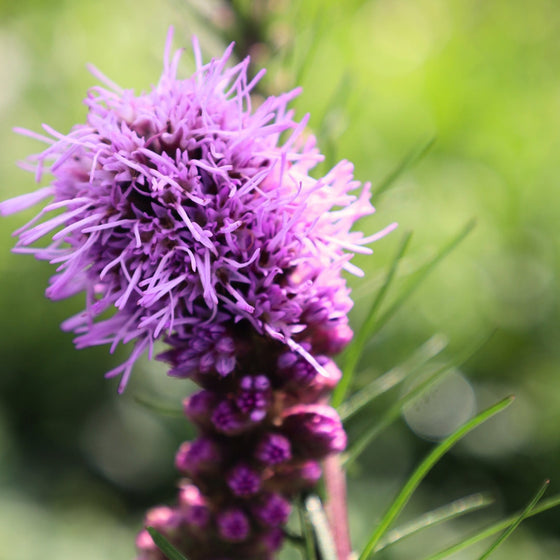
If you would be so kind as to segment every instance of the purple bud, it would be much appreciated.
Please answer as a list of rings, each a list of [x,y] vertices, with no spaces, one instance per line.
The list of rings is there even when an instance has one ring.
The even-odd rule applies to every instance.
[[[240,542],[246,540],[249,534],[250,528],[249,519],[243,511],[237,508],[231,508],[222,512],[217,515],[217,524],[220,537],[224,540],[231,542]]]
[[[266,376],[262,375],[256,376],[246,376],[242,378],[239,385],[238,394],[236,398],[236,403],[239,409],[245,414],[254,422],[259,422],[266,416],[268,405],[269,407],[271,397],[270,382]]]
[[[192,442],[184,442],[180,447],[176,455],[175,464],[177,469],[186,474],[194,475],[206,472],[210,472],[214,471],[218,468],[221,461],[221,455],[220,450],[216,443],[210,438],[206,437],[200,437]]]
[[[145,517],[145,525],[153,527],[158,531],[168,535],[172,534],[181,524],[181,517],[178,511],[166,506],[159,506],[148,511]]]
[[[180,510],[184,521],[189,525],[199,528],[203,528],[207,526],[210,520],[211,515],[204,498],[197,487],[191,484],[185,484],[180,487],[179,494],[179,500]]]
[[[158,548],[155,544],[151,536],[146,529],[144,529],[138,533],[135,543],[137,548],[141,551],[154,552],[158,550]]]
[[[325,405],[297,405],[285,411],[282,426],[283,433],[291,440],[294,454],[304,459],[324,459],[328,454],[341,452],[345,449],[347,439],[340,418],[334,409]]]
[[[267,488],[286,494],[294,494],[303,489],[310,488],[316,485],[321,476],[322,472],[320,464],[316,461],[306,461],[298,465],[283,465],[278,468],[273,478],[266,481]]]
[[[313,331],[313,346],[314,352],[331,356],[340,353],[347,345],[353,337],[353,332],[346,322],[337,321],[333,326],[328,323],[320,323],[320,326],[316,326]]]
[[[242,462],[231,469],[227,477],[227,483],[231,490],[236,496],[243,497],[248,497],[254,495],[259,491],[261,484],[261,478],[260,474]]]
[[[290,514],[291,508],[289,501],[278,493],[266,493],[260,497],[258,503],[253,506],[252,511],[255,517],[263,526],[272,527],[277,527],[286,523]]]
[[[290,441],[283,435],[275,433],[266,433],[257,446],[255,453],[256,458],[267,465],[274,465],[288,461],[292,458]]]
[[[149,533],[144,529],[136,536],[136,546],[138,553],[136,560],[166,560],[166,558],[159,548],[155,544]]]
[[[228,435],[235,435],[244,431],[248,426],[248,422],[234,404],[230,401],[224,400],[216,407],[212,415],[212,423],[217,431],[221,432]]]
[[[259,535],[259,539],[260,539],[266,552],[271,554],[277,551],[281,546],[284,540],[284,533],[282,529],[278,528],[273,528],[268,531]]]
[[[326,401],[328,396],[336,386],[340,380],[342,374],[335,362],[323,356],[317,360],[323,368],[322,374],[317,374],[310,384],[301,391],[296,392],[300,402],[295,404],[305,404],[322,403],[322,401]]]
[[[194,393],[184,400],[183,405],[184,415],[193,422],[203,426],[209,424],[210,418],[217,403],[217,397],[213,392],[204,390]]]
[[[285,383],[288,383],[296,387],[307,386],[313,382],[318,373],[314,366],[306,360],[292,352],[286,352],[279,357],[278,362],[279,373]]]

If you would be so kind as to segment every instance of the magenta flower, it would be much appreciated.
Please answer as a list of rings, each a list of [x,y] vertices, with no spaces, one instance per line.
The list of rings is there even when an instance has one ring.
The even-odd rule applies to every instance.
[[[321,460],[345,450],[346,435],[336,411],[325,404],[341,373],[330,357],[341,351],[353,336],[346,316],[352,305],[342,271],[362,274],[350,261],[355,252],[371,253],[364,245],[385,235],[395,224],[368,238],[350,230],[356,220],[375,211],[369,201],[369,186],[354,181],[352,165],[343,160],[322,178],[312,178],[308,173],[322,158],[305,129],[307,117],[298,122],[286,106],[300,91],[269,98],[253,110],[250,92],[261,75],[247,80],[248,59],[227,69],[232,46],[220,57],[203,66],[196,40],[194,46],[197,69],[189,79],[176,78],[180,52],[171,55],[171,33],[167,41],[162,78],[152,90],[137,96],[96,73],[110,89],[92,87],[85,101],[89,109],[87,120],[63,136],[45,125],[49,137],[22,131],[51,145],[31,160],[39,181],[46,168],[54,178],[51,185],[0,204],[0,214],[10,214],[52,197],[37,217],[18,231],[17,252],[31,253],[58,266],[46,294],[54,300],[85,292],[85,310],[64,323],[63,328],[76,333],[76,347],[135,342],[128,360],[107,374],[121,377],[119,392],[124,389],[136,359],[146,350],[151,354],[155,340],[164,340],[170,348],[158,357],[170,364],[170,376],[195,380],[202,388],[184,401],[184,414],[200,431],[196,440],[183,443],[176,456],[176,468],[187,478],[180,483],[177,506],[155,508],[146,515],[146,526],[152,525],[193,560],[272,559],[283,540],[282,526],[288,521],[291,497],[315,485],[321,475]],[[145,530],[137,536],[138,560],[158,560],[163,557]],[[34,246],[41,238],[49,238],[48,245]]]
[[[51,145],[31,160],[39,181],[46,169],[54,178],[51,185],[0,204],[2,215],[14,213],[47,198],[53,198],[33,220],[16,232],[19,238],[15,251],[31,253],[58,266],[45,293],[54,300],[85,292],[85,310],[62,324],[63,329],[75,332],[77,347],[136,342],[128,360],[106,375],[122,375],[119,391],[124,389],[136,359],[164,334],[180,364],[170,373],[182,377],[213,370],[225,377],[235,369],[237,336],[242,324],[297,349],[303,337],[326,353],[338,350],[337,336],[348,342],[346,315],[352,304],[340,270],[361,273],[350,261],[353,252],[371,252],[364,246],[395,226],[368,238],[349,229],[358,218],[374,212],[369,202],[369,184],[353,195],[360,185],[352,177],[352,164],[342,161],[322,178],[313,179],[307,173],[322,159],[312,137],[304,134],[307,117],[298,122],[286,106],[300,90],[269,98],[253,111],[250,94],[261,73],[249,82],[247,76],[248,59],[228,69],[232,46],[220,57],[203,66],[196,40],[194,46],[198,69],[190,79],[176,78],[180,51],[172,55],[170,33],[164,59],[164,71],[156,87],[137,96],[100,76],[110,88],[92,87],[84,101],[89,110],[86,121],[64,136],[44,124],[48,137],[22,131]],[[52,239],[46,247],[33,245],[43,237]],[[336,332],[328,349],[324,340]]]

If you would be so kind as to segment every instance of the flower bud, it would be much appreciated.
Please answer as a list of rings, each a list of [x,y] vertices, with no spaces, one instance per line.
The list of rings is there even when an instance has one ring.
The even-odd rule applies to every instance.
[[[250,524],[247,516],[240,508],[230,508],[218,514],[217,519],[218,532],[221,538],[232,543],[241,542],[248,538],[250,531]]]
[[[329,454],[342,452],[346,446],[347,438],[338,414],[333,408],[325,405],[297,405],[285,411],[282,424],[282,431],[291,441],[294,454],[304,459],[323,459]]]

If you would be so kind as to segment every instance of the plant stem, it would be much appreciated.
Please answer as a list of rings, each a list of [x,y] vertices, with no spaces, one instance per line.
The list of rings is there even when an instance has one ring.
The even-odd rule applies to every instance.
[[[325,508],[329,522],[332,536],[334,541],[338,560],[349,560],[352,549],[350,539],[347,510],[347,500],[345,471],[342,469],[340,455],[334,455],[327,458],[324,462],[324,475],[327,494],[327,502]]]

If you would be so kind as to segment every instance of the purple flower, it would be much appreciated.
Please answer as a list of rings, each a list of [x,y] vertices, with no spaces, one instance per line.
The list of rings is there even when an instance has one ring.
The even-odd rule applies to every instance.
[[[155,87],[136,96],[95,72],[108,88],[94,87],[87,94],[88,118],[64,136],[45,125],[47,136],[21,131],[50,145],[31,160],[39,182],[45,170],[53,176],[51,185],[0,204],[3,216],[51,198],[33,220],[16,232],[19,238],[15,250],[52,262],[57,267],[46,293],[53,300],[84,292],[86,309],[63,323],[63,328],[76,333],[75,346],[134,344],[127,361],[106,374],[121,377],[119,391],[123,391],[136,360],[161,340],[169,347],[157,357],[169,364],[171,377],[189,378],[202,388],[184,401],[184,414],[198,428],[198,439],[183,444],[176,455],[176,467],[187,478],[180,483],[177,507],[157,507],[146,514],[146,525],[154,525],[193,560],[271,560],[281,543],[293,495],[316,484],[321,475],[320,460],[345,448],[346,436],[336,411],[324,404],[342,374],[330,357],[345,348],[352,336],[347,317],[352,304],[342,271],[362,274],[350,261],[355,253],[371,253],[365,245],[385,235],[395,224],[370,237],[350,230],[357,219],[372,213],[369,187],[354,180],[352,164],[343,160],[320,178],[310,177],[310,170],[323,159],[306,129],[307,116],[298,122],[288,106],[300,90],[268,98],[253,109],[251,93],[262,72],[250,81],[247,76],[248,59],[228,68],[233,45],[220,57],[203,66],[198,45],[194,40],[196,72],[186,80],[176,77],[180,53],[171,54],[171,32],[166,45],[163,74]],[[160,560],[162,556],[144,530],[138,538],[139,560]]]
[[[351,164],[343,160],[320,179],[310,178],[309,171],[322,159],[311,136],[304,135],[307,117],[298,122],[287,106],[300,90],[267,99],[257,108],[252,107],[250,92],[262,74],[247,80],[248,59],[228,69],[232,46],[220,57],[203,66],[196,40],[194,44],[197,71],[186,80],[176,77],[180,53],[171,54],[171,33],[167,40],[162,77],[150,91],[137,95],[100,76],[109,88],[92,87],[84,101],[88,108],[87,122],[75,125],[67,135],[43,125],[48,136],[23,132],[50,145],[32,160],[38,182],[47,170],[54,178],[49,186],[1,203],[0,211],[4,216],[50,198],[38,216],[18,231],[17,252],[31,253],[58,266],[45,293],[54,301],[84,292],[86,309],[63,323],[63,329],[76,333],[75,344],[79,348],[102,344],[135,343],[127,362],[107,373],[107,377],[122,375],[119,390],[123,391],[135,362],[146,349],[151,357],[154,341],[165,336],[172,349],[163,357],[176,364],[170,374],[181,377],[206,374],[229,376],[236,365],[235,333],[243,324],[302,353],[298,339],[307,338],[315,352],[333,354],[351,338],[345,317],[352,304],[340,272],[361,273],[350,261],[352,254],[372,252],[363,246],[392,229],[393,225],[370,238],[349,230],[356,220],[374,211],[369,202],[369,184],[360,189]],[[41,238],[50,238],[50,244],[35,245]]]

